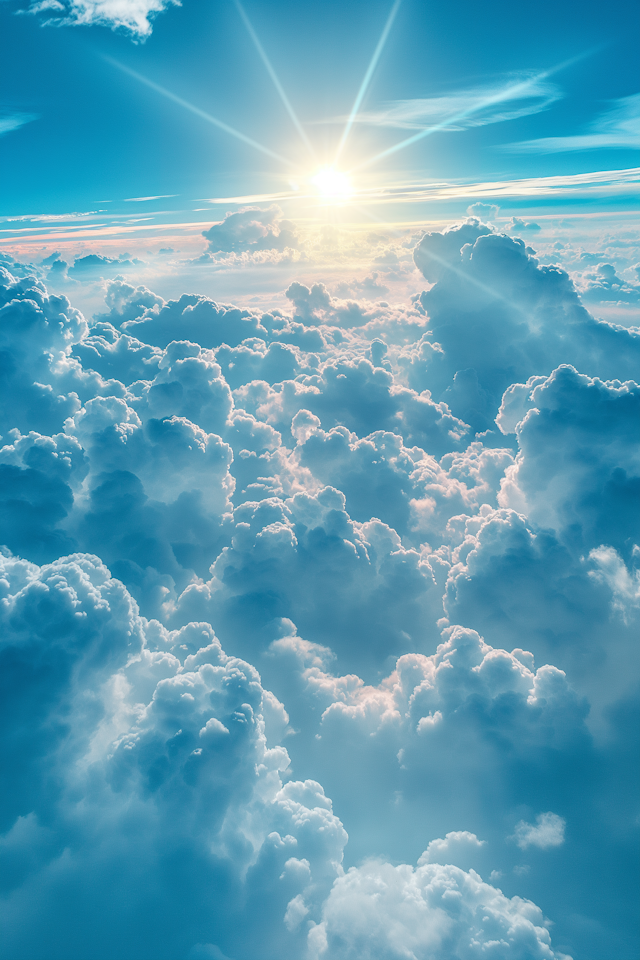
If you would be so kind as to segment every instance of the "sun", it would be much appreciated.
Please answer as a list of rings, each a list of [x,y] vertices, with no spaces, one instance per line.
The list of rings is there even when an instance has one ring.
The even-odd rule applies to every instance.
[[[326,201],[344,201],[352,194],[352,187],[348,175],[332,167],[326,167],[319,170],[311,179],[320,196]]]

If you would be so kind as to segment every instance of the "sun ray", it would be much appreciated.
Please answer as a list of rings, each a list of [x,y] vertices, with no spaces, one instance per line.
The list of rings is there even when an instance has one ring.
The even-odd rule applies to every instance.
[[[140,74],[111,57],[103,56],[105,60],[118,69],[153,90],[197,116],[264,154],[290,167],[296,167],[293,162],[268,148],[208,113]]]
[[[589,51],[570,59],[546,71],[539,73],[534,76],[505,88],[494,95],[478,101],[470,107],[451,116],[439,123],[425,128],[354,167],[353,170],[360,170],[405,148],[435,133],[443,130],[452,124],[467,118],[490,106],[525,94],[528,89],[589,55],[593,51]]]
[[[379,40],[360,87],[337,149],[334,163],[337,163],[339,159],[373,75],[375,69],[386,42],[402,0],[395,0],[390,12]]]
[[[254,44],[291,120],[313,159],[317,159],[312,145],[288,98],[270,61],[244,9],[239,0],[234,0],[237,9]]]

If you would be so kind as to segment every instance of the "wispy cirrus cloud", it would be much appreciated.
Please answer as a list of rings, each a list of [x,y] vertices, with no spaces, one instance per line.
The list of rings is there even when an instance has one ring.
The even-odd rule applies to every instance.
[[[172,198],[177,196],[177,194],[167,194],[163,195],[157,195],[141,197],[136,197],[124,198],[124,202],[144,202],[151,201],[159,199]]]
[[[640,167],[624,169],[597,171],[585,173],[480,182],[447,181],[383,182],[376,186],[364,188],[354,195],[357,202],[366,204],[423,202],[432,200],[481,199],[499,197],[537,197],[594,196],[635,192],[640,175]],[[202,202],[214,204],[249,204],[279,201],[308,200],[311,195],[291,192],[256,194],[227,197],[203,198]]]
[[[640,145],[640,93],[614,100],[608,111],[592,122],[585,133],[571,136],[541,138],[507,145],[503,148],[513,152],[565,152],[609,148],[639,149]]]
[[[22,112],[12,112],[0,116],[0,136],[18,129],[26,124],[39,118],[37,114]]]
[[[413,130],[436,124],[442,131],[460,131],[470,128],[512,120],[540,112],[562,97],[562,93],[557,85],[544,78],[523,73],[512,74],[497,81],[457,90],[434,97],[397,100],[384,103],[374,110],[361,112],[353,121],[359,123]]]

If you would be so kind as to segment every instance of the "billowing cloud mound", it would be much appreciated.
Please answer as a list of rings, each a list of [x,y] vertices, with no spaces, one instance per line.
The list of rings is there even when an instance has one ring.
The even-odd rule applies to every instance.
[[[236,928],[244,931],[232,945],[250,957],[267,942],[265,956],[294,955],[301,932],[289,933],[283,917],[317,910],[339,869],[346,835],[320,785],[312,781],[282,783],[280,774],[288,765],[287,751],[276,745],[288,722],[283,706],[261,686],[259,676],[250,664],[225,656],[209,624],[189,624],[175,633],[140,618],[128,592],[94,556],[77,554],[42,568],[5,557],[3,564],[3,676],[9,680],[2,703],[13,733],[7,740],[3,768],[11,770],[12,790],[3,807],[4,956],[86,956],[91,944],[99,943],[99,955],[183,957],[199,941],[227,944]],[[71,931],[59,905],[71,896],[78,921]],[[154,918],[137,924],[133,917],[149,912]],[[33,917],[33,898],[42,905],[37,918]],[[173,915],[179,903],[180,923]]]
[[[94,25],[106,26],[116,30],[123,30],[136,38],[145,38],[151,33],[153,17],[173,3],[179,3],[179,0],[35,0],[28,6],[28,12],[42,16],[48,22],[55,24]]]
[[[499,891],[484,883],[475,872],[466,873],[455,866],[421,864],[415,871],[408,865],[394,866],[373,861],[360,868],[354,868],[337,881],[323,911],[323,922],[311,931],[312,951],[310,956],[316,958],[384,957],[394,960],[410,956],[425,960],[433,956],[458,957],[471,960],[489,955],[506,960],[547,960],[557,956],[550,947],[550,937],[541,912],[531,903],[515,898],[509,900]]]
[[[624,380],[636,377],[640,361],[640,335],[635,331],[613,327],[593,319],[584,308],[568,275],[556,266],[541,266],[522,240],[493,234],[487,226],[473,220],[442,233],[426,234],[414,251],[415,264],[434,287],[419,298],[430,319],[430,330],[437,343],[425,339],[405,353],[409,383],[417,389],[427,385],[437,398],[446,400],[456,414],[482,430],[492,426],[496,402],[511,383],[527,381],[530,376],[547,375],[561,363],[570,363],[585,375]]]
[[[2,957],[7,959],[320,960],[327,958],[542,958],[632,956],[637,929],[629,904],[637,853],[636,809],[628,774],[635,761],[629,737],[637,702],[637,624],[640,591],[637,333],[591,318],[565,272],[540,264],[524,243],[474,219],[419,241],[413,256],[431,287],[407,305],[347,298],[302,277],[285,290],[289,309],[258,312],[187,293],[171,301],[120,277],[105,281],[105,308],[90,320],[9,257],[0,275],[1,414],[0,473],[3,765],[10,787],[2,800]],[[294,230],[275,208],[234,213],[207,232],[212,255],[294,248]],[[66,290],[92,280],[92,264],[78,260]]]
[[[294,224],[282,218],[282,209],[274,204],[266,209],[255,207],[245,207],[234,213],[228,213],[223,221],[215,224],[202,233],[209,245],[209,251],[213,253],[270,250],[283,250],[288,247],[295,249],[298,245]]]

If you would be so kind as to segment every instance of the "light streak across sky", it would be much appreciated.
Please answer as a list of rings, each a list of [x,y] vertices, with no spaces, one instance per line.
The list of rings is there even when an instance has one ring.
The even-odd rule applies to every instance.
[[[208,113],[127,66],[108,56],[104,56],[105,60],[118,69],[178,105],[237,139],[266,155],[290,167],[296,167],[293,162]]]
[[[235,0],[235,4],[246,28],[282,101],[284,106],[294,125],[310,154],[315,160],[315,152],[306,132],[298,118],[260,41],[244,9],[239,0]],[[400,0],[395,0],[399,4]]]
[[[336,152],[335,163],[339,160],[348,137],[372,78],[382,52],[386,43],[402,0],[395,0],[387,19],[385,25],[366,72],[353,105],[352,109],[346,124]]]

